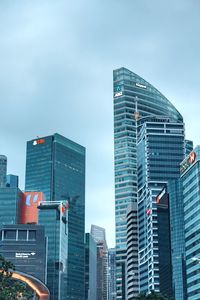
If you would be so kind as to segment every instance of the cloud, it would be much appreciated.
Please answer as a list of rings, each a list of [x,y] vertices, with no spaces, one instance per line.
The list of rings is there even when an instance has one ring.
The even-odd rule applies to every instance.
[[[200,43],[198,38],[200,34],[199,17],[198,13],[200,4],[196,1],[181,0],[162,2],[158,0],[95,1],[89,0],[66,1],[62,0],[29,1],[25,0],[17,1],[3,0],[0,4],[0,34],[1,38],[0,61],[1,136],[1,152],[8,155],[9,169],[15,173],[19,173],[21,178],[21,186],[23,187],[25,152],[25,142],[37,136],[47,135],[58,132],[87,147],[87,209],[92,215],[87,213],[88,222],[93,221],[93,214],[98,214],[98,203],[106,200],[105,213],[101,207],[101,216],[96,219],[101,225],[110,223],[109,214],[113,216],[114,187],[113,180],[113,134],[112,89],[112,70],[124,66],[137,73],[159,89],[163,94],[167,96],[186,118],[186,127],[189,136],[197,140],[198,101],[199,72],[198,58],[200,50]],[[106,229],[111,232],[109,228],[114,227],[109,224]],[[112,232],[107,235],[112,237]]]

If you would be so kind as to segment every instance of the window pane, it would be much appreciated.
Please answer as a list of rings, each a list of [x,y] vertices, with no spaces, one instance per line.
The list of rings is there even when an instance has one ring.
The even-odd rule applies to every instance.
[[[4,233],[4,239],[11,240],[15,240],[16,238],[16,231],[14,230],[5,230]]]
[[[19,230],[18,233],[18,240],[27,240],[27,231],[25,230]]]
[[[36,231],[32,230],[29,230],[29,238],[27,239],[32,240],[36,240]]]

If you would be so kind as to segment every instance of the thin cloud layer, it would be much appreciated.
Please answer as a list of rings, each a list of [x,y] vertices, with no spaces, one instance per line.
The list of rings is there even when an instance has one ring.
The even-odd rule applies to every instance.
[[[178,108],[185,118],[187,137],[195,140],[195,144],[199,143],[197,131],[198,110],[200,105],[198,99],[198,87],[200,82],[199,54],[200,50],[199,1],[192,1],[181,0],[164,2],[157,0],[96,1],[88,0],[67,1],[39,0],[32,1],[22,0],[3,0],[0,4],[0,34],[1,38],[0,59],[1,139],[1,153],[8,155],[9,171],[20,175],[22,189],[24,180],[25,148],[25,142],[38,135],[43,136],[58,132],[85,146],[87,151],[86,227],[88,231],[91,223],[106,227],[109,246],[114,246],[114,214],[113,149],[112,70],[119,67],[124,66],[143,77],[160,90]]]

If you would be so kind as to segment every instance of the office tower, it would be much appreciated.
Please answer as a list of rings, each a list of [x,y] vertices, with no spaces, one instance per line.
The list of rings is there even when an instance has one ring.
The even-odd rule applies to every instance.
[[[138,271],[138,219],[137,215],[138,211],[136,202],[134,202],[129,205],[127,209],[127,256],[126,277],[126,294],[127,292],[126,298],[127,300],[131,300],[135,298],[138,294],[139,292]]]
[[[108,300],[115,300],[116,298],[116,252],[115,248],[111,248],[109,249],[108,250]]]
[[[167,117],[153,117],[146,118],[140,127],[140,119],[138,122],[139,129],[138,136],[138,143],[137,147],[138,155],[138,212],[139,234],[139,281],[140,291],[149,293],[151,289],[157,292],[166,292],[163,286],[162,281],[160,265],[158,259],[159,255],[158,230],[158,219],[156,201],[157,196],[169,180],[179,178],[180,174],[180,169],[179,165],[185,155],[184,138],[184,127],[183,123],[176,123]],[[168,260],[168,264],[170,264],[171,260]]]
[[[105,229],[95,225],[91,225],[91,234],[97,244],[97,300],[107,300],[108,292],[108,251],[105,234]]]
[[[157,226],[158,248],[158,254],[157,258],[159,267],[159,287],[163,295],[167,295],[171,296],[173,295],[172,284],[172,270],[171,247],[171,242],[170,225],[170,221],[169,198],[166,192],[166,188],[165,186],[156,199],[157,209]]]
[[[85,300],[96,300],[97,282],[97,245],[95,241],[90,233],[86,233],[85,236]]]
[[[66,299],[70,299],[83,300],[85,296],[84,277],[84,250],[85,206],[85,148],[70,140],[58,134],[54,134],[43,138],[39,138],[28,142],[27,145],[26,172],[25,187],[26,191],[40,191],[44,193],[47,201],[51,201],[68,200],[69,206],[69,220],[68,229],[69,235],[68,242],[67,289],[67,294]]]
[[[2,254],[5,259],[13,263],[16,271],[22,272],[30,275],[38,279],[44,283],[46,283],[46,241],[45,236],[44,227],[39,225],[3,225],[0,229],[0,254]]]
[[[18,186],[18,182],[19,180],[17,175],[9,174],[6,176],[6,187],[17,188]]]
[[[23,194],[23,193],[19,188],[15,188],[3,187],[5,188],[0,188],[0,225],[17,224],[19,219],[19,203],[22,198]]]
[[[44,201],[38,206],[39,210],[39,224],[44,226],[45,230],[45,235],[47,238],[47,287],[49,288],[51,297],[52,300],[63,300],[67,298],[67,262],[68,254],[67,256],[68,233],[67,214],[66,203],[59,201],[52,201],[46,202]]]
[[[171,238],[171,247],[172,263],[173,273],[172,271],[173,279],[172,281],[174,294],[174,299],[179,300],[187,300],[186,283],[186,275],[185,252],[185,245],[184,222],[184,216],[183,199],[181,179],[176,179],[178,180],[173,180],[169,181],[166,189],[164,194],[162,195],[169,194],[170,210],[170,216]]]
[[[3,155],[0,155],[0,188],[3,187],[7,186],[6,185],[6,181],[7,167],[7,157]]]
[[[116,271],[117,275],[117,299],[125,300],[125,276],[126,246],[126,218],[127,206],[132,202],[137,202],[137,168],[136,145],[136,122],[135,118],[142,118],[150,115],[169,116],[175,122],[182,122],[183,120],[181,115],[175,108],[159,91],[146,81],[134,73],[124,68],[121,68],[114,71],[114,127],[115,159],[115,202],[116,236],[116,253],[117,267]],[[136,107],[139,113],[135,117]]]
[[[183,188],[184,215],[185,235],[186,266],[187,290],[187,299],[190,300],[200,299],[200,281],[199,277],[200,271],[200,220],[199,216],[200,208],[200,152],[200,146],[197,146],[190,154],[181,164],[181,177]]]

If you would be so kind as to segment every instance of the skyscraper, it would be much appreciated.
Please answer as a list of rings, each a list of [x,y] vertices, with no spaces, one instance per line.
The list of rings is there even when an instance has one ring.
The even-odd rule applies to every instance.
[[[85,238],[85,300],[96,300],[97,298],[97,250],[97,245],[94,239],[90,233],[86,233]]]
[[[45,234],[47,238],[47,285],[50,291],[51,297],[52,300],[65,300],[67,297],[67,260],[68,256],[67,252],[68,238],[68,226],[67,217],[68,213],[64,202],[60,201],[56,201],[46,202],[44,201],[38,206],[39,210],[39,224],[44,226],[45,230]]]
[[[108,300],[115,300],[116,298],[116,253],[115,248],[110,248],[108,251]]]
[[[141,77],[123,67],[114,71],[114,92],[114,127],[115,159],[115,209],[116,231],[116,253],[117,299],[124,300],[126,296],[125,290],[126,264],[125,266],[127,245],[126,244],[126,218],[127,206],[132,202],[137,202],[137,167],[136,144],[136,127],[137,127],[135,118],[141,118],[152,115],[163,116],[168,116],[175,122],[182,122],[183,120],[181,115],[171,103],[155,88]],[[135,114],[137,109],[137,116]]]
[[[140,285],[140,291],[145,292],[150,292],[150,290],[154,290],[158,292],[168,293],[171,297],[170,290],[166,291],[164,286],[161,268],[165,268],[159,260],[158,258],[160,253],[159,244],[159,227],[162,227],[161,220],[159,225],[159,220],[157,212],[156,200],[157,196],[170,179],[175,179],[180,177],[180,170],[179,165],[185,155],[184,140],[184,127],[183,123],[175,123],[167,117],[151,117],[146,118],[146,122],[141,125],[138,136],[138,212],[139,234],[139,271],[140,277],[139,281]],[[167,264],[171,264],[171,258],[169,257]],[[165,214],[162,210],[163,216],[169,216]],[[165,224],[168,228],[167,218]],[[167,232],[165,236],[167,240]],[[172,276],[168,273],[168,277]],[[170,248],[168,244],[169,251],[170,253]]]
[[[185,252],[185,245],[184,222],[184,208],[182,188],[182,184],[180,179],[174,180],[169,181],[167,187],[163,196],[168,193],[169,194],[170,210],[170,216],[171,238],[171,244],[172,266],[173,270],[172,275],[172,282],[174,294],[174,298],[177,300],[187,300],[186,283],[186,275]]]
[[[200,220],[199,216],[200,210],[200,146],[197,146],[184,160],[181,164],[181,176],[183,191],[184,214],[185,236],[185,242],[186,264],[187,293],[187,299],[190,300],[200,299],[200,280],[199,276],[200,272]]]
[[[107,300],[108,294],[108,251],[105,233],[105,229],[95,225],[91,225],[91,234],[97,244],[97,300]]]
[[[84,252],[85,216],[85,148],[70,140],[58,134],[53,135],[29,141],[27,144],[26,171],[25,186],[26,191],[40,191],[44,193],[47,201],[54,201],[67,200],[69,204],[68,225],[68,245],[67,276],[67,292],[66,299],[71,299],[82,300],[85,298],[84,277],[84,261],[85,257]]]

